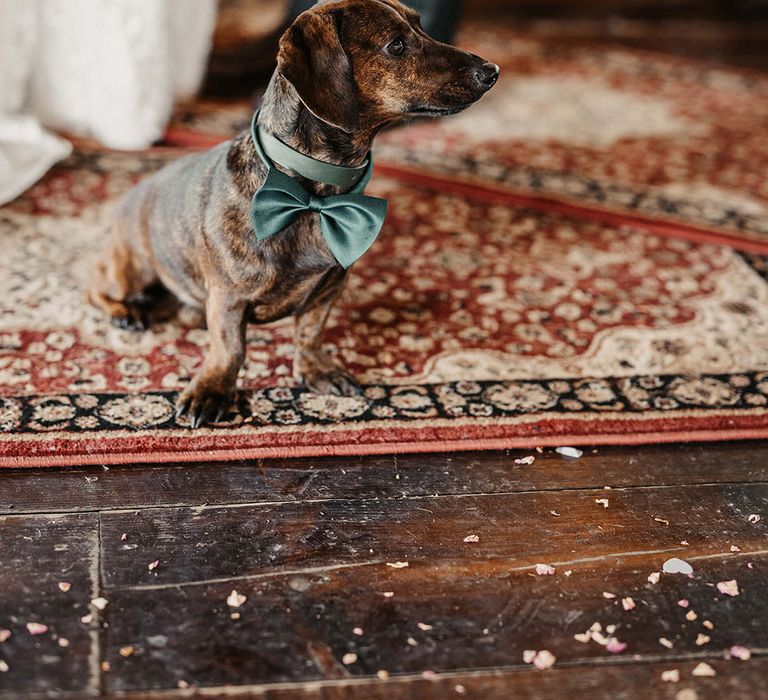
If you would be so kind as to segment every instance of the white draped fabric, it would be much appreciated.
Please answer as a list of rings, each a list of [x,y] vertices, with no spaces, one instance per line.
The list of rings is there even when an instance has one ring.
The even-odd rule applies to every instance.
[[[119,149],[144,149],[162,135],[175,100],[192,96],[201,84],[214,28],[217,5],[216,0],[0,0],[0,205],[21,193],[55,162],[70,153],[70,144],[46,132],[40,125],[99,140],[108,147]]]

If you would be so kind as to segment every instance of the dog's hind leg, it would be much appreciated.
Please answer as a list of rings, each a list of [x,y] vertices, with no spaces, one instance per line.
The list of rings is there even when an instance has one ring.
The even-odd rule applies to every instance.
[[[145,330],[148,326],[147,305],[141,294],[149,287],[159,281],[153,269],[138,262],[135,253],[118,235],[114,235],[97,265],[87,295],[89,302],[106,313],[117,327],[132,330]]]

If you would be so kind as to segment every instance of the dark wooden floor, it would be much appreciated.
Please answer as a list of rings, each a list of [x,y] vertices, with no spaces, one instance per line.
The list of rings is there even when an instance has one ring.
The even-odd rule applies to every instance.
[[[0,627],[12,633],[0,646],[8,670],[0,673],[3,696],[26,698],[53,693],[77,698],[101,692],[147,698],[188,693],[187,685],[210,689],[212,696],[234,692],[271,698],[597,698],[768,698],[768,444],[742,443],[596,449],[573,461],[551,451],[277,461],[216,465],[143,466],[0,472]],[[574,639],[597,623],[628,647],[613,655],[601,644]],[[675,555],[693,565],[693,577],[664,573],[655,585],[647,577]],[[524,651],[547,649],[558,659],[549,671],[524,664]],[[717,591],[716,583],[736,579],[741,593],[733,598]],[[750,661],[726,659],[733,644],[752,650]],[[714,669],[715,677],[691,675],[701,661]],[[536,563],[555,566],[555,575],[536,575]],[[238,608],[227,604],[233,589],[246,598]],[[664,682],[662,672],[679,670],[679,683]],[[45,624],[45,632],[31,635],[27,623]],[[537,457],[531,466],[514,461],[529,454]],[[630,597],[636,606],[626,611],[621,599]]]

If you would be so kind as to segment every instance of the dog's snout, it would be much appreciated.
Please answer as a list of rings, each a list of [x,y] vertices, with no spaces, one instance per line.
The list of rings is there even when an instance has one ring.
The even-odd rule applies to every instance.
[[[487,62],[475,70],[475,77],[479,85],[488,90],[494,86],[498,79],[500,72],[499,66],[493,63]]]

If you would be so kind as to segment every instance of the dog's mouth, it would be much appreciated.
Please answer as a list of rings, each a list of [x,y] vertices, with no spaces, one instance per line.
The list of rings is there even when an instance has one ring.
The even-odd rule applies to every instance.
[[[450,107],[422,106],[413,106],[408,109],[408,114],[418,116],[423,116],[438,117],[454,115],[464,110],[472,104],[471,102],[462,105]]]

